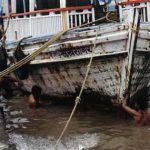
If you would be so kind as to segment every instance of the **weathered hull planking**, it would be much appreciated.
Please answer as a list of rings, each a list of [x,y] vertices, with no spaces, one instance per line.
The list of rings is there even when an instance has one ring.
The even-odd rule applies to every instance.
[[[124,94],[126,89],[131,85],[131,96],[135,95],[140,90],[144,87],[149,86],[149,80],[150,75],[149,71],[150,61],[149,62],[150,50],[150,5],[150,1],[142,2],[136,2],[125,2],[120,3],[119,8],[120,22],[111,23],[96,25],[94,24],[88,27],[74,29],[70,30],[57,41],[48,47],[31,61],[29,65],[29,78],[23,81],[25,90],[30,91],[33,85],[36,84],[41,86],[44,92],[52,96],[64,97],[73,95],[79,91],[82,85],[90,58],[93,57],[92,63],[84,89],[101,95],[105,95],[110,97],[114,100],[123,100]],[[30,38],[22,41],[21,46],[25,54],[29,55],[38,49],[53,36],[43,36]],[[7,52],[10,58],[13,59],[13,51],[15,50],[18,42],[6,43]],[[139,10],[141,8],[141,13]]]
[[[89,91],[98,93],[100,95],[106,95],[118,99],[123,97],[123,92],[127,87],[128,79],[129,75],[128,74],[127,63],[128,57],[126,47],[128,40],[128,29],[125,25],[117,24],[110,24],[111,26],[106,25],[101,27],[98,26],[93,29],[92,27],[88,29],[71,31],[66,34],[56,43],[50,46],[46,49],[39,55],[35,59],[30,62],[30,75],[28,79],[23,81],[26,90],[30,91],[32,86],[36,84],[41,86],[44,92],[52,96],[56,96],[61,97],[73,95],[80,89],[86,73],[87,66],[92,55],[94,44],[96,44],[94,51],[93,60],[87,80],[84,89]],[[40,40],[35,41],[33,39],[34,45],[29,40],[23,42],[22,45],[26,54],[30,54],[41,45]],[[7,47],[9,56],[12,57],[13,55],[11,51],[13,49],[14,43],[12,44],[8,44]]]

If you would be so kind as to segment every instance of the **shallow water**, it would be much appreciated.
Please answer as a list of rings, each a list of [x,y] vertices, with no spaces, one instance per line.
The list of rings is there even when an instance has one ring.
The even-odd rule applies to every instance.
[[[137,127],[132,120],[124,120],[123,115],[119,115],[120,111],[116,111],[115,109],[108,109],[99,105],[92,107],[88,107],[79,106],[62,140],[55,149],[58,150],[121,150],[150,150],[150,126],[142,127]],[[7,128],[10,137],[10,141],[15,144],[18,150],[53,150],[56,142],[69,116],[73,106],[61,105],[46,104],[45,107],[37,109],[29,109],[25,97],[22,98],[14,98],[9,101],[10,114],[7,120]]]

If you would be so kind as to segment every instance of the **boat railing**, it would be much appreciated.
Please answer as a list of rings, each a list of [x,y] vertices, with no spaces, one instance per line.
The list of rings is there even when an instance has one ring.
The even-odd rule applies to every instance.
[[[119,3],[119,8],[120,22],[130,22],[131,14],[132,13],[134,9],[141,9],[141,21],[144,22],[150,22],[150,0],[135,0],[131,1],[123,2]]]
[[[66,22],[68,29],[74,27],[78,26],[84,23],[85,23],[96,20],[95,19],[94,12],[92,6],[82,6],[78,7],[73,7],[61,8],[53,9],[41,10],[30,12],[23,13],[19,14],[10,14],[10,17],[8,17],[4,16],[4,29],[6,29],[8,24],[9,24],[6,34],[7,40],[10,41],[19,40],[23,38],[24,37],[31,36],[35,37],[39,36],[56,34],[57,33],[63,30],[63,17],[62,12],[66,12],[67,16],[67,20]]]

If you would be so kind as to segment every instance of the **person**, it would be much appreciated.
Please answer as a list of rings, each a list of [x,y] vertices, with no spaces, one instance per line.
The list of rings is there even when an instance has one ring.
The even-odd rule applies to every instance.
[[[34,85],[31,90],[31,93],[28,98],[28,104],[30,108],[38,108],[40,104],[39,101],[40,101],[41,93],[42,92],[41,87],[40,87],[36,85]]]
[[[92,5],[93,5],[95,12],[95,18],[98,19],[105,16],[106,14],[106,9],[107,3],[104,1],[94,0]]]
[[[123,109],[131,115],[134,119],[137,125],[142,126],[144,126],[150,124],[150,105],[149,101],[143,100],[144,101],[137,99],[136,102],[136,108],[132,108],[129,106],[128,105],[127,100],[128,102],[129,93],[127,93],[124,100],[122,104]]]
[[[4,93],[2,95],[6,98],[8,98],[13,95],[13,91],[11,86],[12,82],[13,84],[14,82],[19,89],[22,85],[23,84],[22,81],[21,81],[14,76],[10,75],[7,75],[1,78],[0,79],[0,89],[1,93]],[[1,91],[5,90],[4,91],[4,92]]]

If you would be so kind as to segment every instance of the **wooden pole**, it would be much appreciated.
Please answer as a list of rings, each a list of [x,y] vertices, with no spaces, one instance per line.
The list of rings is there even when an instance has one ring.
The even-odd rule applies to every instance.
[[[9,13],[9,9],[8,0],[2,0],[3,12],[4,13],[6,14],[4,15],[8,15]]]
[[[26,12],[26,5],[25,0],[23,0],[23,11]]]
[[[133,31],[132,36],[131,43],[129,53],[129,71],[130,73],[129,78],[128,91],[131,92],[132,81],[132,77],[134,70],[134,57],[137,45],[137,41],[139,32],[140,25],[141,15],[141,10],[136,9],[134,13],[135,13],[134,22],[133,26],[132,27],[132,33]],[[130,94],[131,96],[131,93]]]
[[[29,0],[29,10],[30,12],[34,11],[35,0]]]
[[[63,30],[65,30],[69,29],[69,16],[68,11],[62,11],[61,14],[61,18],[62,22]],[[60,0],[60,8],[66,8],[66,0]]]
[[[12,13],[16,13],[16,0],[11,0],[11,7]]]

